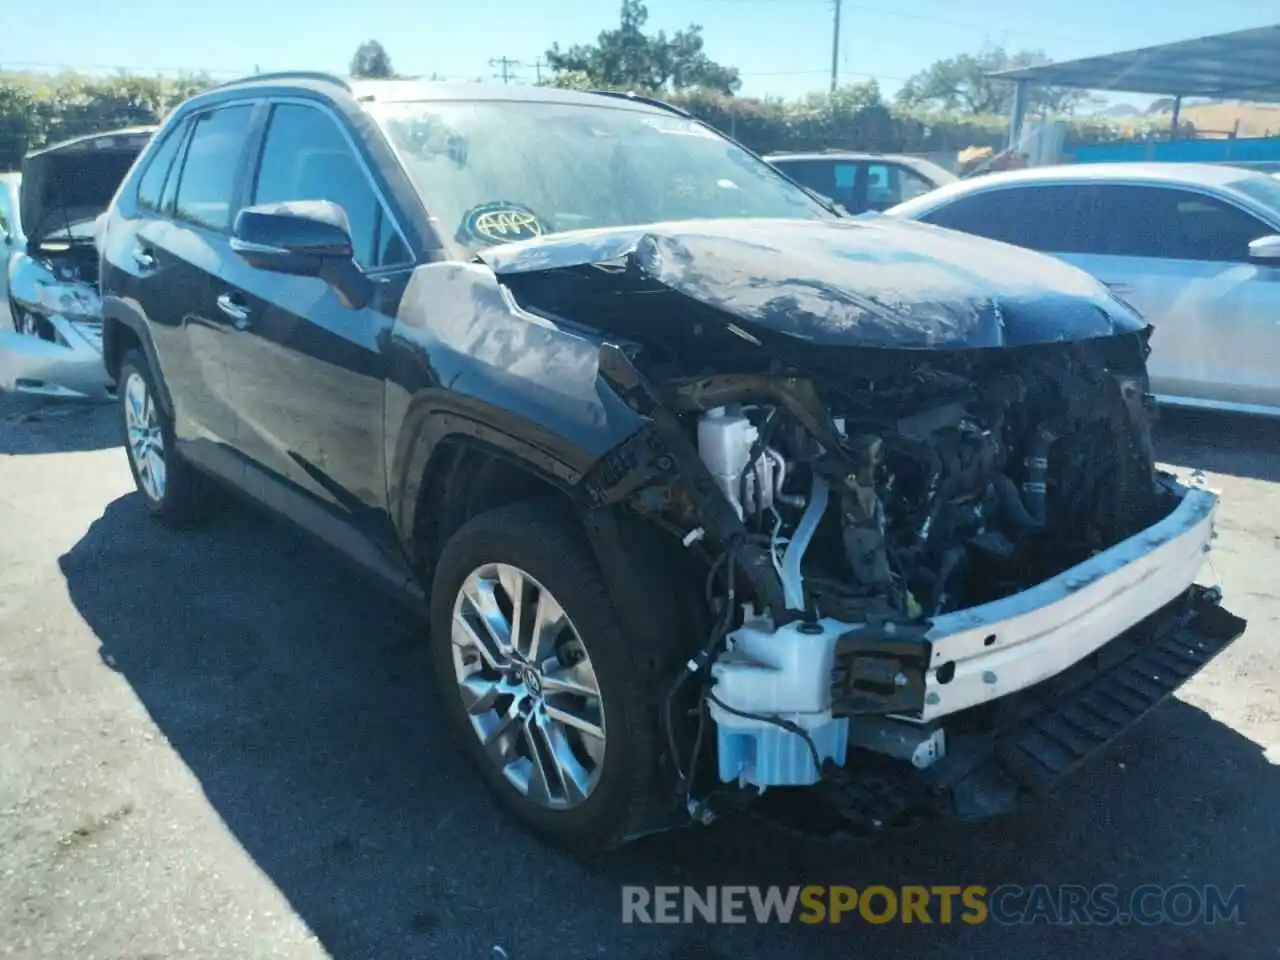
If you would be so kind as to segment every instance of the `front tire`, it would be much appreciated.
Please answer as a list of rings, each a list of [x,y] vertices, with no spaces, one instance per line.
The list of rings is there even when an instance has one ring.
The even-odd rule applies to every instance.
[[[158,400],[155,377],[141,350],[134,349],[127,352],[121,361],[116,379],[117,395],[129,466],[138,490],[152,515],[167,525],[181,527],[204,519],[216,512],[223,502],[221,492],[209,478],[200,473],[177,454],[172,420],[164,412]]]
[[[623,841],[642,817],[657,765],[658,742],[643,664],[625,640],[601,573],[573,520],[549,503],[531,502],[495,509],[470,520],[445,544],[436,567],[431,598],[432,652],[436,676],[453,731],[492,793],[520,822],[560,845],[586,853],[614,847]]]

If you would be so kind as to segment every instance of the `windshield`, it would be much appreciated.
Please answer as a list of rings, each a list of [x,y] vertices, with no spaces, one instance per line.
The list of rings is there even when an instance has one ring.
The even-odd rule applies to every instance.
[[[788,218],[821,219],[831,216],[818,202],[760,161],[697,122],[671,115],[623,107],[535,102],[450,102],[380,103],[369,108],[401,156],[440,233],[468,249],[568,230],[708,218]]]
[[[1250,198],[1266,207],[1276,218],[1280,218],[1280,181],[1273,176],[1260,175],[1246,177],[1230,182],[1227,186],[1231,189]]]

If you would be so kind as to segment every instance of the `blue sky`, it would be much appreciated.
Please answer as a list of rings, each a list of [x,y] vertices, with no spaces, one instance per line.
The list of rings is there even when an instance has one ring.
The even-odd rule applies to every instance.
[[[469,79],[495,72],[487,61],[504,56],[525,62],[518,75],[532,80],[535,62],[554,40],[564,45],[588,41],[617,21],[619,0],[335,0],[189,0],[162,5],[152,0],[57,0],[55,20],[36,17],[22,0],[0,0],[0,7],[27,9],[26,16],[8,16],[0,33],[0,68],[55,70],[63,66],[98,71],[115,67],[146,73],[206,69],[221,77],[262,69],[309,68],[344,72],[356,45],[365,38],[378,38],[388,50],[397,70]],[[980,48],[987,39],[1014,49],[1037,46],[1059,60],[1280,22],[1280,0],[1005,0],[845,0],[840,58],[842,75],[851,81],[874,76],[890,94],[904,78],[936,59]],[[674,31],[694,21],[703,25],[709,55],[742,70],[745,94],[793,96],[827,87],[831,52],[831,0],[649,0],[650,28]]]

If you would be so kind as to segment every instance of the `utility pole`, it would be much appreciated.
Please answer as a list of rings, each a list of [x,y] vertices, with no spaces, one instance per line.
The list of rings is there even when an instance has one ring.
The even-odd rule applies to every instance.
[[[540,57],[534,64],[536,75],[536,82],[541,85],[543,78],[542,69],[546,64]]]
[[[831,94],[835,93],[837,89],[840,46],[840,28],[842,0],[833,0],[834,11],[831,72]]]
[[[519,61],[504,57],[491,59],[488,62],[491,67],[500,66],[501,68],[500,74],[495,75],[505,84],[510,83],[511,79],[511,69],[519,65]]]

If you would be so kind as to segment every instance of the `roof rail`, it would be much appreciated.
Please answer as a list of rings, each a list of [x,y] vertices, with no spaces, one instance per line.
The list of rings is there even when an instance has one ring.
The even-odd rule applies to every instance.
[[[693,118],[692,114],[680,107],[660,99],[631,91],[622,91],[598,89],[591,89],[585,92],[597,95],[629,100],[635,102],[659,108],[686,118]]]
[[[298,70],[294,71],[281,71],[251,74],[216,85],[207,89],[218,90],[246,83],[279,80],[316,80],[335,84],[350,92],[352,87],[347,80],[335,74],[322,71],[311,71]]]

